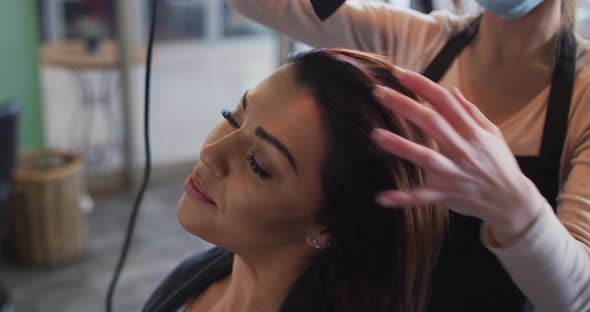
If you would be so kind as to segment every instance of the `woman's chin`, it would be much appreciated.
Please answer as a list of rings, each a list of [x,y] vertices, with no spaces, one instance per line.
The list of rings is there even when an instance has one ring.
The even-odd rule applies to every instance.
[[[192,200],[184,193],[179,200],[176,209],[176,213],[177,219],[182,228],[186,231],[192,234],[203,238],[202,236],[203,232],[207,232],[208,231],[204,228],[212,224],[211,215],[206,211],[200,207],[199,203]]]
[[[185,231],[211,244],[229,249],[230,244],[226,244],[228,237],[223,236],[229,232],[227,231],[221,231],[219,226],[214,219],[214,215],[208,207],[202,210],[193,203],[190,198],[184,198],[188,195],[183,194],[178,203],[176,210],[176,214],[178,222]]]

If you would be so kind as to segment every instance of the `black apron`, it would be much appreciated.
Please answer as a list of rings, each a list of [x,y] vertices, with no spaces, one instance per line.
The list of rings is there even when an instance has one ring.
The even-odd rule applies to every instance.
[[[517,288],[494,255],[482,245],[479,234],[481,221],[477,219],[450,212],[449,227],[438,262],[433,274],[433,283],[429,311],[443,312],[471,311],[518,312],[531,308],[521,291]],[[574,33],[565,26],[561,35],[552,81],[542,139],[540,156],[516,156],[519,165],[524,174],[531,179],[556,212],[557,207],[556,200],[559,189],[559,179],[560,159],[567,130],[567,123],[574,82],[576,53],[576,43]],[[454,60],[473,39],[478,31],[482,16],[472,21],[465,30],[451,38],[427,68],[424,75],[434,81],[440,81]]]

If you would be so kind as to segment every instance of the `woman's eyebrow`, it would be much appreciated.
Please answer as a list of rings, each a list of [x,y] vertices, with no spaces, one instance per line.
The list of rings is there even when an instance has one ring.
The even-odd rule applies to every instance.
[[[284,144],[283,144],[277,139],[271,135],[262,128],[258,126],[255,130],[255,134],[262,139],[270,143],[276,147],[288,160],[295,172],[297,172],[297,166],[294,159],[292,155]]]

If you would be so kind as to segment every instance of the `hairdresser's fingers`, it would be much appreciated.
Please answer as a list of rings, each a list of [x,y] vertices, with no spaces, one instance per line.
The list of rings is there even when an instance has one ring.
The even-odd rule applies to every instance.
[[[433,106],[435,110],[441,114],[463,137],[470,137],[475,133],[477,124],[470,115],[458,101],[454,97],[450,92],[438,84],[419,74],[396,67],[395,74],[401,84],[424,99]]]
[[[376,129],[372,132],[371,136],[378,146],[386,151],[416,164],[424,168],[437,172],[457,173],[457,168],[455,164],[443,155],[431,149],[401,137],[400,136],[383,129]]]
[[[394,208],[403,208],[427,204],[443,202],[446,196],[443,192],[426,188],[421,189],[416,189],[408,191],[391,190],[380,192],[376,197],[376,202],[383,207]]]
[[[481,112],[477,106],[467,100],[462,93],[458,88],[454,87],[451,92],[456,99],[462,106],[481,127],[487,131],[495,135],[501,135],[501,132],[498,127],[494,124]]]
[[[437,142],[439,143],[440,149],[443,154],[462,152],[468,149],[466,142],[442,116],[434,110],[394,90],[378,85],[375,89],[375,96],[385,107],[394,113],[399,115],[407,119],[423,130]]]

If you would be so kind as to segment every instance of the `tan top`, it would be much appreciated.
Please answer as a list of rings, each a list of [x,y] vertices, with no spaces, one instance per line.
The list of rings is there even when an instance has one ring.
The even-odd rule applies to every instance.
[[[500,260],[507,271],[525,294],[540,311],[590,311],[590,64],[590,50],[588,42],[578,38],[577,73],[569,117],[568,131],[561,161],[560,183],[561,191],[558,197],[559,212],[556,218],[548,204],[543,213],[519,240],[507,247],[493,249],[486,235],[482,235],[483,241]],[[342,47],[386,54],[393,63],[417,72],[422,72],[452,35],[461,30],[474,17],[459,17],[443,10],[426,15],[407,9],[374,2],[348,1],[323,23],[317,18],[309,0],[226,0],[230,5],[249,18],[310,45],[318,47]],[[515,155],[538,155],[540,147],[550,88],[546,88],[528,104],[510,118],[499,125],[508,144]],[[458,63],[454,62],[441,82],[443,86],[455,85],[460,88]]]

